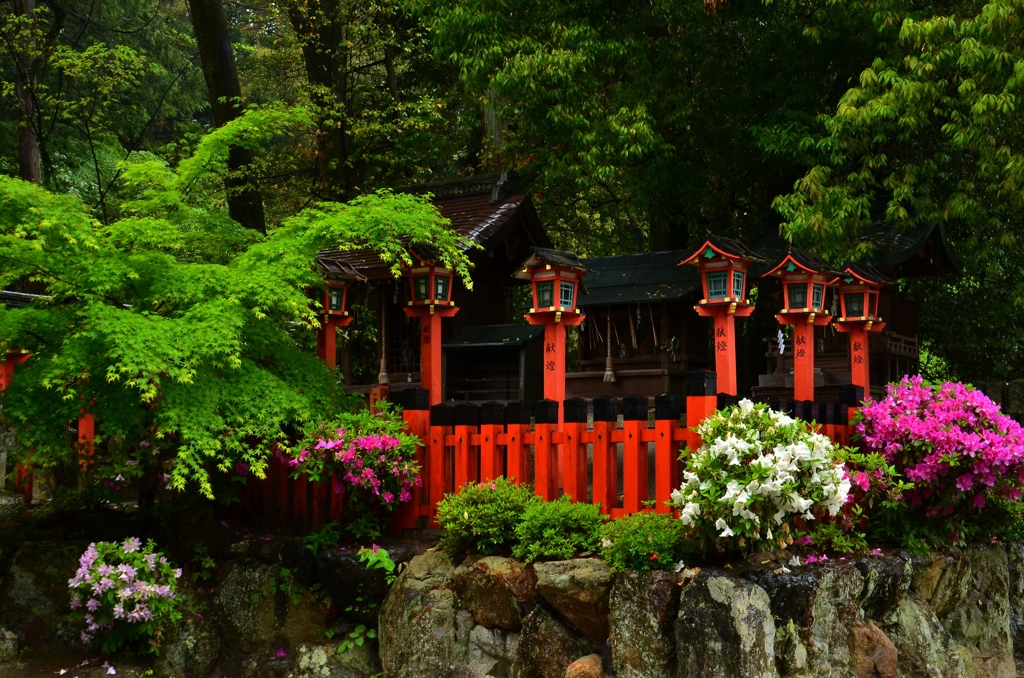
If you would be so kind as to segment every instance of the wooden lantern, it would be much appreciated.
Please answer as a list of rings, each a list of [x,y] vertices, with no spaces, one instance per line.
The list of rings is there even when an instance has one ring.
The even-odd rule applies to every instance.
[[[826,298],[829,285],[836,274],[819,258],[814,255],[789,247],[778,260],[770,264],[766,273],[761,276],[781,278],[783,290],[783,309],[776,316],[781,325],[794,325],[793,351],[794,361],[794,400],[814,401],[814,327],[828,325],[832,320],[826,309]]]
[[[872,267],[864,264],[847,263],[841,269],[838,276],[831,282],[837,285],[840,296],[841,314],[835,321],[836,330],[850,334],[850,357],[852,384],[863,387],[865,395],[870,395],[870,378],[868,332],[880,332],[886,326],[878,314],[878,301],[882,287],[893,282]]]
[[[323,292],[323,312],[328,316],[345,318],[349,316],[347,308],[347,299],[348,285],[343,282],[330,280],[327,284]]]
[[[420,265],[409,268],[407,272],[410,288],[408,306],[415,307],[452,306],[451,300],[454,274],[451,270],[442,266],[421,261]]]
[[[422,388],[429,390],[429,405],[441,404],[443,396],[442,352],[442,319],[456,316],[459,310],[452,302],[454,273],[431,259],[437,255],[429,248],[413,248],[411,253],[417,264],[405,269],[409,284],[409,298],[403,311],[407,317],[420,319],[421,342],[420,367]]]
[[[718,392],[730,395],[737,395],[735,330],[735,317],[747,317],[755,310],[747,298],[748,273],[752,264],[760,260],[758,256],[739,242],[725,238],[720,238],[707,233],[701,241],[681,258],[677,265],[699,266],[703,292],[703,296],[695,310],[702,316],[714,318],[714,342]]]
[[[517,279],[529,281],[532,287],[533,305],[525,317],[531,325],[541,325],[545,326],[544,349],[544,395],[546,399],[557,401],[559,405],[559,421],[563,421],[561,406],[565,398],[565,327],[580,325],[585,317],[578,308],[581,278],[587,273],[574,253],[542,248],[532,248],[530,256],[519,271],[514,275]]]

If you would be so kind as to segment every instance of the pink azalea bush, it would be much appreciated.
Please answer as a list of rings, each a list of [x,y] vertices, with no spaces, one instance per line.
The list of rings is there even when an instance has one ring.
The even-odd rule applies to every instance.
[[[296,475],[304,475],[315,481],[333,479],[333,492],[345,494],[348,509],[367,520],[373,515],[394,510],[400,504],[411,500],[413,487],[421,487],[420,469],[415,460],[417,437],[407,434],[403,420],[388,408],[373,416],[365,411],[345,415],[332,428],[317,432],[292,456],[285,459]],[[363,528],[369,531],[362,535],[372,537],[376,528]]]
[[[155,550],[151,539],[144,546],[138,538],[132,537],[121,543],[101,542],[90,544],[80,558],[80,565],[75,575],[68,583],[71,596],[72,621],[82,621],[85,627],[80,636],[82,644],[97,644],[105,652],[113,652],[145,641],[148,652],[157,653],[164,630],[182,618],[177,609],[176,585],[182,570],[173,568],[165,556]]]
[[[921,511],[929,518],[957,517],[982,509],[990,498],[1020,499],[1024,485],[1024,431],[1017,422],[1002,414],[998,406],[982,393],[959,383],[945,383],[937,387],[928,386],[918,377],[905,377],[900,383],[888,385],[885,398],[877,402],[868,401],[860,412],[855,426],[867,452],[880,452],[913,486],[903,491],[903,499],[910,508]]]

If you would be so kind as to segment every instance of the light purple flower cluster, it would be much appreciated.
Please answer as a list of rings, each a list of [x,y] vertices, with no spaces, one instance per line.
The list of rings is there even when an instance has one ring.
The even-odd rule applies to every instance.
[[[181,569],[172,569],[167,559],[153,550],[152,540],[144,546],[138,538],[132,537],[119,544],[106,542],[92,543],[81,556],[78,570],[68,583],[71,594],[70,606],[74,611],[71,617],[84,620],[86,628],[81,634],[81,641],[85,644],[92,642],[100,633],[113,631],[118,623],[139,624],[156,621],[171,622],[181,616],[173,610],[176,604],[175,582],[181,575]],[[140,635],[159,635],[159,628],[153,629],[151,624]]]
[[[924,508],[929,517],[949,515],[961,507],[977,509],[985,505],[986,493],[994,492],[1011,499],[1019,499],[1024,485],[1024,431],[1018,423],[1001,413],[999,407],[981,392],[957,383],[946,383],[936,388],[925,385],[919,377],[905,377],[900,383],[888,386],[885,398],[877,402],[868,402],[862,409],[856,428],[868,450],[882,453],[915,487],[903,495],[911,506]]]

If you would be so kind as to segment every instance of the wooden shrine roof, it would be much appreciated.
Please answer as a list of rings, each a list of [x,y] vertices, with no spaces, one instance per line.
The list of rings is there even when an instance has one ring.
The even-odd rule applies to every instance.
[[[443,216],[451,221],[452,228],[458,233],[483,247],[482,251],[469,253],[471,259],[490,253],[510,239],[517,228],[523,229],[518,238],[524,238],[533,246],[550,247],[551,243],[543,229],[530,198],[522,192],[514,171],[449,181],[396,188],[395,192],[433,193],[433,201]],[[325,249],[318,256],[318,262],[330,275],[335,269],[346,268],[371,281],[393,278],[389,266],[371,249],[344,251]]]
[[[676,265],[687,251],[681,250],[655,252],[582,259],[581,263],[589,272],[583,283],[586,292],[580,296],[578,305],[582,308],[632,303],[679,300],[701,288],[698,268]]]

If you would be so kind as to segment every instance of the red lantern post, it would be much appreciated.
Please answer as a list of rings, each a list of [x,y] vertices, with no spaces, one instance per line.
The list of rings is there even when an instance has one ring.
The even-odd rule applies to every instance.
[[[454,275],[450,269],[424,261],[418,257],[419,263],[407,271],[410,288],[409,302],[403,310],[408,317],[420,318],[421,324],[421,385],[430,392],[429,401],[430,405],[440,404],[442,400],[442,358],[441,345],[442,318],[452,318],[459,310],[451,300]]]
[[[783,279],[783,309],[776,317],[780,324],[794,326],[793,348],[794,364],[794,400],[814,401],[814,327],[828,325],[832,318],[825,309],[826,291],[834,274],[821,259],[790,247],[778,260],[770,265],[768,270],[762,277],[774,276]]]
[[[564,421],[565,379],[565,337],[566,327],[580,325],[586,316],[578,310],[578,301],[580,282],[586,271],[574,253],[542,248],[533,248],[531,255],[517,274],[517,278],[531,281],[533,305],[525,317],[531,325],[544,325],[544,397],[559,403],[559,422]]]
[[[347,299],[348,285],[342,281],[329,279],[322,291],[321,324],[317,337],[317,347],[318,355],[328,367],[334,367],[336,363],[336,328],[348,326],[353,320],[347,310]]]
[[[695,308],[699,315],[714,318],[714,342],[718,392],[734,396],[738,393],[736,366],[735,318],[750,316],[755,308],[746,297],[748,272],[752,263],[759,260],[758,256],[738,242],[729,239],[716,237],[708,233],[696,247],[681,258],[677,265],[699,266],[704,296]]]
[[[878,303],[881,287],[892,282],[872,267],[868,265],[847,263],[832,283],[838,285],[841,304],[841,316],[835,320],[836,330],[850,334],[850,352],[852,383],[863,388],[865,396],[870,395],[870,376],[868,342],[868,332],[880,332],[886,325],[878,315]]]

